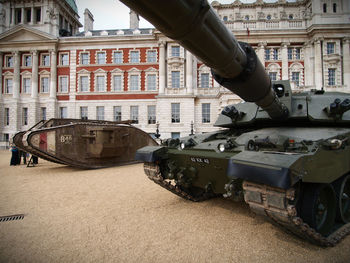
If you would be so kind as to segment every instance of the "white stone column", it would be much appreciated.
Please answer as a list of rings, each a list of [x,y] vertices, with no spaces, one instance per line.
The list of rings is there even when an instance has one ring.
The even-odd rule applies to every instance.
[[[265,46],[268,44],[265,42],[261,42],[263,41],[259,42],[258,47],[258,53],[257,55],[263,66],[265,67]]]
[[[159,45],[159,92],[160,94],[164,94],[165,88],[166,83],[165,82],[166,77],[165,74],[165,69],[166,65],[165,60],[165,42],[160,42]]]
[[[343,39],[343,66],[344,78],[344,82],[343,84],[345,87],[346,92],[350,92],[350,38],[347,38]]]
[[[25,20],[24,22],[25,17],[24,12],[25,11],[23,7],[21,9],[21,24],[24,24]]]
[[[304,85],[308,87],[313,86],[314,84],[312,76],[313,76],[311,61],[311,44],[308,40],[304,45]]]
[[[314,70],[315,88],[317,89],[321,89],[323,85],[322,80],[322,68],[321,45],[321,41],[320,39],[316,39],[314,43],[314,62],[315,60]]]
[[[34,17],[35,19],[34,13],[34,9],[35,11],[34,7],[31,7],[31,19],[30,24],[34,24]]]
[[[37,51],[33,51],[32,54],[32,70],[31,87],[31,97],[35,99],[36,98],[38,97],[38,53]]]
[[[285,43],[284,41],[281,46],[281,51],[282,69],[282,80],[287,80],[289,79],[288,68],[288,47],[289,43]]]
[[[13,8],[15,7],[11,8],[12,16],[11,22],[10,20],[11,25],[14,25],[15,23],[15,19],[16,21],[15,16],[15,8]]]
[[[50,98],[56,98],[57,88],[57,52],[53,50],[51,52],[51,57],[50,62],[51,60],[50,75]]]
[[[193,58],[192,54],[188,51],[186,49],[186,81],[187,93],[189,94],[193,94]]]
[[[20,55],[19,51],[15,51],[13,52],[14,64],[14,71],[13,88],[13,98],[15,99],[19,99],[20,85]]]

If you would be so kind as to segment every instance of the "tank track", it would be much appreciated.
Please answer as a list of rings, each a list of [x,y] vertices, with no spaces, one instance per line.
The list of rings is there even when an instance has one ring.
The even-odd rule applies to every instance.
[[[293,203],[296,197],[296,192],[293,188],[286,190],[246,181],[243,184],[245,202],[249,204],[251,210],[257,214],[261,215],[270,220],[284,229],[297,235],[302,238],[307,240],[314,244],[325,247],[334,246],[347,235],[350,234],[350,223],[345,224],[337,229],[327,237],[325,237],[318,233],[301,219],[297,214],[296,206]]]
[[[149,179],[151,180],[162,187],[178,196],[183,198],[194,202],[198,202],[210,199],[217,196],[213,193],[204,192],[203,194],[194,196],[187,192],[181,189],[178,185],[174,184],[170,181],[166,181],[161,174],[159,166],[153,163],[145,163],[144,166],[144,170]]]

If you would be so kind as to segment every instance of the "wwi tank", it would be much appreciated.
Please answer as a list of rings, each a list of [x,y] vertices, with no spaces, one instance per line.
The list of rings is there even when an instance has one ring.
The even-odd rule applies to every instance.
[[[237,201],[244,200],[254,212],[263,216],[283,228],[311,242],[321,246],[333,246],[350,232],[350,94],[318,90],[301,93],[293,93],[288,80],[271,82],[253,49],[246,43],[237,42],[234,36],[222,23],[206,0],[182,0],[174,1],[152,0],[120,0],[147,19],[166,35],[178,42],[212,69],[212,73],[217,82],[241,97],[245,102],[225,107],[214,125],[220,128],[217,132],[194,135],[178,139],[168,139],[159,146],[148,146],[138,150],[136,154],[136,159],[143,161],[145,172],[149,178],[159,185],[179,196],[194,201],[200,201],[218,195]]]
[[[72,119],[51,119],[47,121],[42,121],[38,123],[26,132],[19,132],[14,136],[13,141],[17,147],[23,150],[46,160],[58,163],[86,169],[100,168],[133,163],[136,162],[134,158],[136,150],[147,145],[158,145],[147,133],[131,125],[131,121],[118,122]]]

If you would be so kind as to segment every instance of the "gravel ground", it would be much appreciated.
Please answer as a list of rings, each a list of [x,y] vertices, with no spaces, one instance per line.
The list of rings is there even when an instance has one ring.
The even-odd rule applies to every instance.
[[[9,165],[10,155],[9,151],[0,151],[0,216],[16,214],[26,214],[23,220],[0,222],[0,262],[299,262],[350,262],[350,235],[334,248],[319,248],[287,233],[251,213],[245,203],[236,203],[219,198],[197,203],[184,200],[161,188],[145,177],[142,164],[95,170],[80,170],[40,160],[38,167],[28,168],[24,165],[14,167]]]

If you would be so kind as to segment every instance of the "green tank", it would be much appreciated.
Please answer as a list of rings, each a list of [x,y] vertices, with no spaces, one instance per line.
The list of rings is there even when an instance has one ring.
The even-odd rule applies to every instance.
[[[147,19],[166,35],[175,40],[209,66],[216,81],[242,98],[245,102],[225,107],[214,125],[220,128],[217,132],[194,135],[178,139],[167,139],[159,146],[149,146],[139,149],[136,153],[136,159],[144,162],[145,173],[152,181],[179,196],[192,201],[199,201],[219,195],[233,200],[246,202],[252,211],[263,216],[284,229],[320,246],[333,246],[350,232],[350,94],[317,90],[301,93],[293,93],[288,80],[271,82],[254,51],[248,44],[239,42],[220,20],[206,0],[182,0],[174,1],[152,0],[120,0]]]

